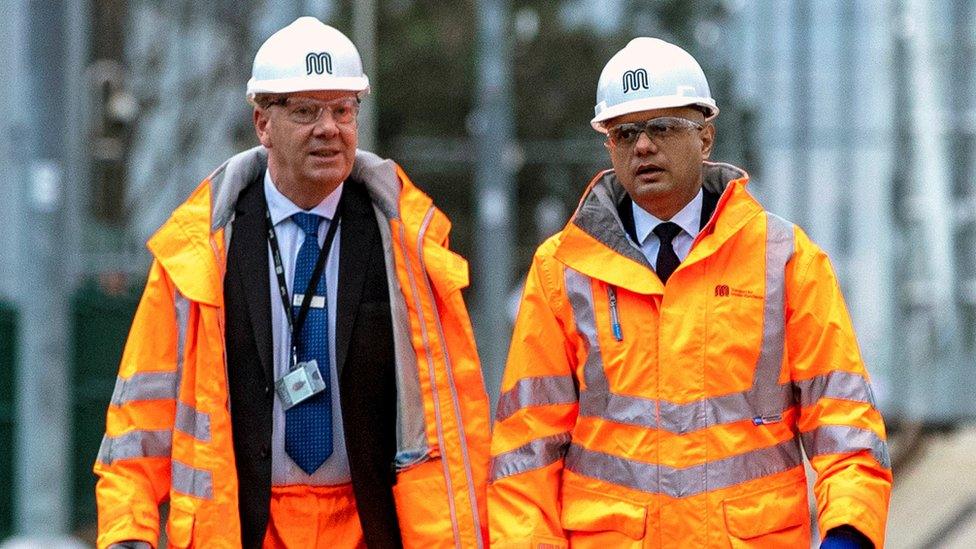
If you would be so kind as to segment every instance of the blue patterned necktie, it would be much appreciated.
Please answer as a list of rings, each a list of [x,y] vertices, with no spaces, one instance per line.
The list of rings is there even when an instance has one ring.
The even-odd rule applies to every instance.
[[[319,308],[310,307],[297,342],[298,362],[316,360],[322,378],[327,386],[323,391],[285,411],[285,451],[299,467],[308,474],[312,475],[333,452],[332,433],[330,370],[328,319],[328,304],[326,299],[326,306]],[[318,240],[318,228],[322,217],[307,213],[296,213],[290,218],[305,232],[305,239],[298,252],[292,289],[293,295],[305,294],[320,251]],[[314,295],[326,298],[326,277],[324,271],[319,279]],[[301,301],[292,302],[292,319],[297,319]]]

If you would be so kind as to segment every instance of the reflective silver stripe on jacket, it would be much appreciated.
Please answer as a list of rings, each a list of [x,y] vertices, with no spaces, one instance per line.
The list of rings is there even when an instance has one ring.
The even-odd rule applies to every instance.
[[[725,458],[683,468],[677,468],[656,464],[651,464],[587,449],[577,444],[571,444],[566,455],[565,465],[567,469],[580,475],[653,494],[661,494],[676,498],[688,497],[776,474],[801,466],[802,456],[796,439],[791,439],[772,446]]]
[[[171,465],[172,475],[171,485],[173,490],[180,493],[203,499],[212,499],[213,495],[213,484],[212,473],[205,470],[194,468],[173,458]]]
[[[605,413],[593,412],[592,405],[581,408],[582,416],[601,417],[617,423],[658,429],[675,434],[685,434],[697,430],[704,409],[704,423],[709,426],[733,423],[752,419],[755,415],[748,390],[686,403],[675,403],[663,400],[615,394],[609,394]],[[542,376],[522,379],[511,389],[500,396],[496,416],[496,421],[503,421],[521,410],[535,406],[560,405],[576,402],[578,398],[573,377],[569,376]],[[800,405],[805,408],[814,405],[821,397],[873,404],[873,396],[867,380],[862,375],[840,371],[835,371],[795,382]],[[793,386],[779,385],[779,402],[784,403],[783,414],[792,406]],[[657,417],[658,409],[661,415],[660,422]]]
[[[887,444],[872,431],[855,427],[842,425],[823,425],[813,430],[799,434],[808,457],[832,454],[844,454],[865,451],[869,452],[880,465],[890,469],[891,463]]]
[[[180,385],[177,389],[177,405],[174,429],[181,431],[203,442],[210,442],[210,415],[202,412],[183,402],[178,397],[182,384],[185,380],[182,374],[186,339],[189,328],[190,301],[177,291],[175,301],[177,321],[177,369]],[[174,491],[204,499],[212,499],[212,472],[194,468],[173,458],[171,465],[172,469],[171,487]]]
[[[209,414],[195,410],[196,409],[180,400],[177,400],[174,428],[202,442],[209,442],[211,438],[210,418]]]
[[[779,383],[785,347],[785,266],[794,253],[794,229],[792,224],[772,214],[766,213],[767,224],[765,258],[765,293],[761,349],[755,372],[752,390],[757,420],[776,421],[781,419],[783,407],[782,392]]]
[[[496,421],[503,421],[521,409],[535,406],[577,403],[578,395],[575,380],[570,376],[557,376],[542,376],[522,378],[509,390],[501,394],[498,401],[496,412]]]
[[[606,410],[610,394],[608,381],[606,377],[596,326],[591,278],[567,267],[564,274],[567,297],[572,307],[577,329],[584,337],[587,352],[584,368],[585,391],[581,391],[580,400],[581,414],[583,409],[598,410]]]
[[[560,433],[555,435],[539,438],[510,451],[498,455],[492,460],[491,469],[491,478],[492,482],[499,480],[506,477],[541,468],[556,462],[563,457],[572,437],[569,433]]]
[[[118,377],[115,386],[110,405],[121,406],[127,403],[138,401],[172,399],[176,398],[176,391],[178,383],[178,372],[138,372],[128,378]]]
[[[166,430],[133,430],[114,437],[104,436],[97,457],[97,461],[107,466],[119,460],[148,457],[170,457],[172,442],[172,431]]]
[[[844,371],[835,370],[828,373],[819,375],[809,379],[794,381],[794,385],[797,389],[797,396],[801,407],[808,407],[816,404],[819,399],[826,398],[867,403],[875,407],[875,402],[872,389],[868,381],[863,375]]]
[[[176,316],[177,337],[176,370],[178,380],[182,381],[182,375],[186,340],[189,328],[189,321],[190,301],[178,291],[175,292],[174,305]],[[176,395],[179,394],[178,388]]]
[[[614,394],[610,394],[605,413],[600,414],[581,406],[581,415],[606,419],[618,423],[659,429],[674,434],[686,434],[709,426],[726,424],[753,419],[756,415],[750,396],[750,390],[703,399],[687,403],[674,403],[669,401]],[[806,407],[815,404],[819,398],[835,398],[873,404],[873,397],[867,381],[860,375],[837,371],[794,383],[799,390],[801,406]],[[776,414],[781,414],[793,407],[791,400],[794,396],[794,389],[790,384],[777,385],[777,395],[780,406]],[[660,420],[655,416],[660,409]],[[817,391],[824,387],[824,392]]]
[[[188,325],[189,301],[177,291],[174,298],[177,332],[176,371],[168,372],[139,372],[128,378],[118,377],[111,401],[111,405],[118,406],[140,401],[155,400],[177,400],[183,364],[183,355]],[[172,450],[172,430],[133,430],[115,437],[104,435],[97,460],[106,465],[122,459],[131,459],[145,457],[170,457]],[[195,425],[203,424],[195,419],[182,419],[183,425],[194,424],[188,433],[195,434],[196,430]],[[209,416],[206,421],[206,435],[209,440]],[[178,420],[180,415],[178,408],[177,415]],[[190,415],[187,411],[184,416]]]

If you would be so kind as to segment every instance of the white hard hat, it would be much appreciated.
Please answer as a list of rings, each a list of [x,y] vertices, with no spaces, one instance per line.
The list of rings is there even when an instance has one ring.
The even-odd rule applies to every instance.
[[[673,107],[696,106],[703,109],[707,119],[712,119],[720,112],[711,96],[707,81],[699,64],[689,53],[677,46],[656,38],[640,37],[632,40],[608,61],[601,74],[598,84],[594,117],[590,124],[598,131],[606,133],[605,121],[625,114],[647,110]]]
[[[287,93],[303,91],[330,90],[369,93],[369,78],[364,74],[360,56],[355,46],[343,33],[313,17],[304,16],[276,32],[264,42],[255,55],[252,70],[252,76],[247,85],[247,97],[251,98],[260,93]]]

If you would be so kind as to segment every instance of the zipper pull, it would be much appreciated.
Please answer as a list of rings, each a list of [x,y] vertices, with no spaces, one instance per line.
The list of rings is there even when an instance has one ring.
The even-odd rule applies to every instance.
[[[618,314],[616,290],[613,286],[609,285],[607,287],[608,300],[610,311],[612,331],[615,338],[618,342],[623,340],[623,336]]]

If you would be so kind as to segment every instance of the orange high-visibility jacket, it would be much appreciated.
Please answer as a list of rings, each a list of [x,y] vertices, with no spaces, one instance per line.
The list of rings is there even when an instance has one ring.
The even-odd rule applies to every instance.
[[[233,450],[224,343],[223,278],[234,206],[239,192],[266,166],[266,151],[259,147],[236,155],[206,179],[147,244],[154,257],[146,288],[131,329],[107,417],[106,432],[94,469],[100,478],[97,485],[99,548],[124,540],[144,540],[156,545],[159,537],[159,504],[169,499],[168,539],[171,547],[237,548],[241,546],[237,482]],[[467,262],[446,248],[450,222],[393,162],[358,150],[352,176],[367,185],[379,220],[391,285],[391,290],[398,400],[397,482],[393,490],[405,547],[482,547],[486,545],[485,489],[488,465],[488,405],[471,327],[460,290],[468,284]]]
[[[892,478],[882,417],[876,408],[843,298],[826,255],[797,227],[767,212],[746,192],[746,173],[729,165],[705,163],[705,187],[722,194],[715,211],[665,288],[637,246],[627,237],[615,208],[625,194],[611,171],[596,176],[567,227],[538,248],[526,282],[498,404],[492,442],[492,465],[488,491],[492,547],[546,548],[751,547],[810,547],[811,531],[803,457],[806,453],[817,475],[814,485],[820,532],[848,523],[882,547]]]

